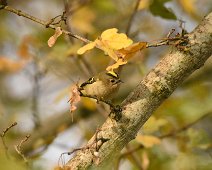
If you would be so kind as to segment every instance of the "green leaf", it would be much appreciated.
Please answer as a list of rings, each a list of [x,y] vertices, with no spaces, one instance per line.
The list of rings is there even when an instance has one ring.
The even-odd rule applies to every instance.
[[[171,19],[175,20],[177,19],[176,15],[170,10],[168,9],[163,5],[167,2],[171,0],[153,0],[152,5],[151,3],[149,10],[150,8],[150,10],[153,15],[159,16],[166,19]]]

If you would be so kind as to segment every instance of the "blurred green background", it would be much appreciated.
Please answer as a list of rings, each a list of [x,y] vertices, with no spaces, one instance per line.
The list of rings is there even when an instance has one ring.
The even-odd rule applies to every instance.
[[[19,124],[9,129],[3,138],[5,145],[1,142],[0,147],[0,169],[51,169],[56,168],[63,163],[59,160],[61,153],[83,146],[94,133],[97,127],[101,125],[107,117],[108,107],[103,105],[98,105],[90,99],[82,99],[74,116],[74,121],[72,122],[68,104],[71,86],[78,81],[82,82],[103,70],[111,63],[111,59],[105,55],[101,50],[95,49],[81,56],[77,56],[77,50],[84,45],[81,41],[64,35],[60,36],[52,48],[48,47],[47,42],[54,31],[22,17],[16,15],[0,9],[0,134],[15,121]],[[204,66],[189,77],[161,106],[148,121],[140,131],[137,138],[129,144],[120,155],[119,160],[113,168],[124,170],[135,169],[150,170],[165,170],[169,169],[176,170],[210,170],[212,166],[212,62],[210,58]],[[203,17],[212,11],[212,0],[141,0],[135,10],[137,0],[44,0],[36,0],[14,1],[10,0],[7,4],[15,8],[21,10],[42,20],[47,21],[66,11],[67,23],[61,23],[63,28],[90,40],[95,40],[105,29],[115,28],[124,33],[128,32],[128,36],[135,42],[157,40],[165,37],[171,29],[175,28],[177,32],[181,32],[181,22],[189,33],[200,23]],[[174,48],[169,46],[146,49],[138,52],[122,70],[121,77],[124,83],[114,101],[119,104],[136,86],[145,74],[149,72],[167,52]],[[22,144],[21,150],[28,163],[24,163],[24,159],[17,152],[14,146],[18,145],[25,138],[26,134],[31,134],[30,138]],[[64,155],[61,159],[65,162],[73,156]]]

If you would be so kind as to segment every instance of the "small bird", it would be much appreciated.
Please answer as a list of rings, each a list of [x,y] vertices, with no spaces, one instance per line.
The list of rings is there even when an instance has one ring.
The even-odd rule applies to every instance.
[[[92,77],[85,82],[80,85],[79,90],[82,94],[91,96],[104,99],[109,99],[113,98],[114,94],[118,91],[119,87],[122,82],[117,73],[113,72],[102,72],[97,75],[93,77]]]

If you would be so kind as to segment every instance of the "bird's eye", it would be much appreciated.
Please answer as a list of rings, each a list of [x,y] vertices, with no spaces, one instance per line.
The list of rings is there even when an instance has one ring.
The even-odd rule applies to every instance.
[[[110,79],[110,82],[113,83],[116,81],[114,79]]]

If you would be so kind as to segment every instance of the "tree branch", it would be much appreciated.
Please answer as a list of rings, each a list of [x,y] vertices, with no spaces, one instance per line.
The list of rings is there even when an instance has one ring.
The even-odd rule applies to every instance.
[[[99,159],[98,164],[93,161],[94,157],[95,146],[85,150],[80,150],[66,165],[66,169],[76,170],[77,169],[86,169],[90,168],[95,169],[109,169],[115,163],[111,161],[116,159],[118,154],[125,145],[135,138],[138,131],[153,113],[161,104],[165,99],[169,97],[178,86],[190,75],[196,70],[203,66],[205,62],[212,54],[212,50],[211,46],[212,42],[212,13],[210,13],[194,31],[188,35],[189,43],[185,46],[187,50],[181,50],[173,47],[172,51],[163,58],[159,63],[159,64],[148,73],[134,90],[126,99],[122,104],[122,118],[117,122],[108,118],[102,126],[101,130],[98,134],[99,139],[100,138],[110,139],[104,143],[98,151]],[[95,139],[95,134],[89,141],[87,145],[91,144]]]
[[[48,21],[47,22],[30,15],[22,11],[11,7],[6,5],[0,4],[0,9],[4,9],[5,10],[13,13],[19,16],[21,16],[28,19],[33,21],[44,26],[48,28],[54,29],[55,30],[57,26],[56,26],[52,24],[52,20]],[[73,33],[66,30],[63,30],[62,28],[62,32],[67,35],[82,41],[86,43],[87,43],[91,42],[89,40],[78,35],[74,34]]]
[[[126,35],[129,35],[133,20],[135,16],[139,6],[141,0],[137,0],[133,11],[129,19],[126,30]]]

